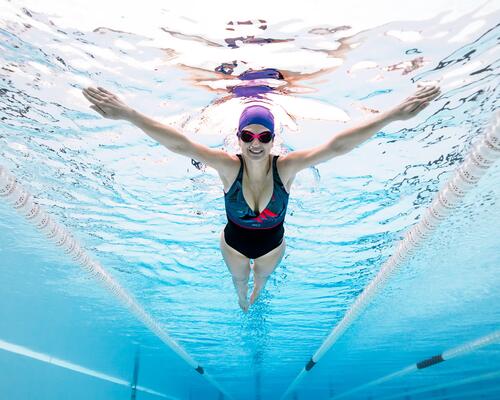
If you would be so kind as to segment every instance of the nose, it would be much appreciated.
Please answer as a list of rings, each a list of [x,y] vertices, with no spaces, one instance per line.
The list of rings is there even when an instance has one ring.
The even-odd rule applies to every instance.
[[[249,144],[249,148],[254,149],[258,149],[262,147],[259,140],[254,138]],[[256,142],[258,143],[255,143]]]

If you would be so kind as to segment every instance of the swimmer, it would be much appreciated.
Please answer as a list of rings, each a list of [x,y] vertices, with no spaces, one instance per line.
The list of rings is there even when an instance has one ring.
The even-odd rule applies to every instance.
[[[256,301],[270,276],[283,258],[286,246],[283,227],[291,186],[299,171],[347,153],[371,137],[389,123],[414,117],[439,95],[440,89],[436,86],[425,86],[393,108],[334,135],[329,141],[316,147],[294,151],[282,156],[272,155],[271,151],[275,135],[273,114],[268,108],[260,105],[251,105],[245,108],[240,117],[237,133],[241,154],[231,155],[220,149],[214,149],[193,141],[174,128],[158,122],[129,107],[114,94],[103,88],[88,87],[82,91],[85,98],[93,104],[89,107],[105,118],[129,121],[171,151],[202,162],[215,169],[222,181],[228,222],[220,236],[220,250],[232,278],[238,297],[239,305],[244,312]],[[253,260],[253,270],[254,288],[248,300],[248,286],[251,269],[251,260]]]

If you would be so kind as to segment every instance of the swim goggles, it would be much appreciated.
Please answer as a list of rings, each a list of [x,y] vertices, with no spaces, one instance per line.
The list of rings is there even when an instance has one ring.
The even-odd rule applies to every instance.
[[[260,142],[264,143],[268,143],[273,139],[274,135],[273,133],[269,131],[265,131],[258,134],[254,134],[254,133],[247,130],[242,130],[242,131],[238,133],[238,136],[243,142],[248,143],[252,142],[255,138],[259,140]]]

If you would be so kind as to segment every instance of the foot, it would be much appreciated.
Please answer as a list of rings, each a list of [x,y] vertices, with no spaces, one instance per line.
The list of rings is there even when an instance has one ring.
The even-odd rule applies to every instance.
[[[240,308],[244,311],[242,312],[247,312],[249,308],[249,303],[247,299],[245,298],[239,298],[239,301],[238,301]]]
[[[248,312],[249,304],[247,299],[248,287],[248,278],[242,279],[237,279],[233,277],[233,282],[235,286],[238,298],[238,301],[239,305],[244,312]]]

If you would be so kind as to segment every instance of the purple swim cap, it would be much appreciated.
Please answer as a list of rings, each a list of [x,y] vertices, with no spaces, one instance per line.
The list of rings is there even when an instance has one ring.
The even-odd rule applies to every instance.
[[[264,106],[258,105],[252,105],[245,108],[240,117],[239,122],[238,133],[245,127],[251,124],[259,124],[264,126],[269,129],[270,132],[274,134],[274,117],[270,110]]]

